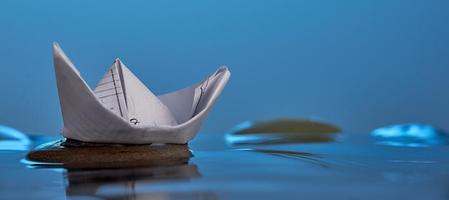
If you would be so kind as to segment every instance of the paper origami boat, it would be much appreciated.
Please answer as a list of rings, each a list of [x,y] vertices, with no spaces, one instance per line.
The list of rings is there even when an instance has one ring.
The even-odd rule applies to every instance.
[[[167,143],[185,144],[195,136],[209,111],[230,78],[230,71],[225,67],[221,67],[204,81],[174,92],[169,93],[159,96],[155,96],[118,58],[99,82],[94,90],[90,88],[72,63],[56,42],[53,46],[54,65],[62,114],[63,115],[64,127],[61,132],[67,138],[88,142],[132,144]]]

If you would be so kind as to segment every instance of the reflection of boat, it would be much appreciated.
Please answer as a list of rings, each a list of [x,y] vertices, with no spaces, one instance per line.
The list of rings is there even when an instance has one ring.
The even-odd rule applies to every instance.
[[[182,165],[169,166],[133,169],[116,169],[94,170],[85,171],[81,170],[68,170],[64,177],[67,179],[66,192],[67,197],[88,196],[103,199],[138,199],[141,197],[156,195],[161,199],[173,199],[169,193],[146,194],[135,190],[136,185],[141,184],[148,184],[155,183],[159,181],[165,181],[188,180],[200,176],[197,166],[193,164],[186,164]],[[110,192],[100,192],[101,188]]]
[[[116,60],[93,91],[81,77],[79,72],[57,44],[54,44],[54,61],[57,84],[64,124],[62,135],[69,138],[87,142],[132,144],[165,143],[171,143],[184,144],[193,138],[199,129],[202,122],[228,81],[231,72],[225,67],[221,67],[212,75],[205,80],[199,83],[180,90],[159,96],[155,96],[120,60]]]

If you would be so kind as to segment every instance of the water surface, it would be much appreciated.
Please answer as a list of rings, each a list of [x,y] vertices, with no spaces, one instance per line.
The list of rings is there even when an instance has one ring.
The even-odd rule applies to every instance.
[[[252,144],[227,144],[225,139],[216,135],[201,135],[189,145],[194,156],[187,163],[174,165],[137,168],[107,169],[92,169],[86,170],[61,168],[56,166],[37,166],[23,159],[28,151],[8,150],[0,151],[1,164],[0,168],[3,172],[0,176],[0,196],[4,199],[139,199],[147,198],[164,199],[271,199],[275,198],[290,199],[302,198],[313,199],[331,198],[336,199],[446,199],[449,195],[447,188],[449,184],[449,167],[448,146],[443,145],[420,148],[397,146],[388,146],[376,144],[368,134],[363,137],[341,133],[344,137],[337,140],[312,142],[308,139],[305,143],[266,144],[262,143]],[[33,137],[32,146],[59,138],[54,137]]]

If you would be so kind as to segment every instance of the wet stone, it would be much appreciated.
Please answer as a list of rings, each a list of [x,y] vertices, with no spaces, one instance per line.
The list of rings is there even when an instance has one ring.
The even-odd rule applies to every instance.
[[[331,142],[335,140],[336,136],[341,130],[336,126],[331,124],[305,119],[300,119],[293,118],[289,119],[278,119],[262,121],[248,121],[240,124],[233,128],[226,137],[227,142],[233,145],[254,144],[260,145],[283,144],[308,143],[320,143]]]
[[[37,167],[62,167],[70,169],[90,169],[95,168],[99,169],[106,168],[133,168],[155,166],[161,166],[183,164],[187,163],[192,155],[187,145],[171,144],[158,144],[136,145],[103,144],[95,143],[90,143],[67,139],[44,144],[31,151],[27,155],[27,160],[32,162],[32,166]]]

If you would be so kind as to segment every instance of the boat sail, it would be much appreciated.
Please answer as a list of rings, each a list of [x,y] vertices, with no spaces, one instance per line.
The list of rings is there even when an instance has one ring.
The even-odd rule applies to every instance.
[[[100,100],[104,104],[112,111],[123,118],[128,120],[128,116],[126,98],[123,80],[123,73],[121,69],[117,60],[116,60],[100,81],[94,90],[95,94]]]
[[[147,87],[125,66],[120,59],[116,59],[110,68],[105,74],[98,84],[94,91],[96,96],[113,112],[134,125],[140,126],[151,125],[177,125],[177,123],[171,112]]]

